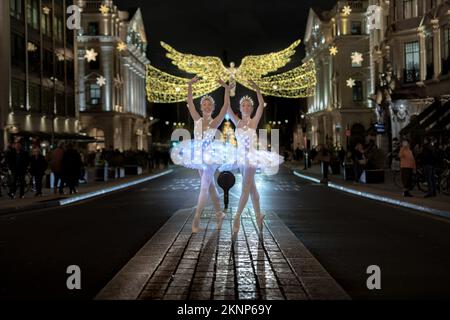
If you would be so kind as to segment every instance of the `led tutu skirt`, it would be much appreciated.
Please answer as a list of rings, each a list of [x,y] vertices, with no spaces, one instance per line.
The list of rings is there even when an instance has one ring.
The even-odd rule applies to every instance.
[[[231,165],[236,160],[236,148],[232,145],[215,139],[215,134],[217,130],[209,129],[203,135],[203,139],[201,139],[201,134],[197,134],[197,139],[184,140],[172,148],[171,153],[171,157],[173,162],[178,165],[193,169],[204,169],[212,166],[217,168],[223,165]]]
[[[279,166],[284,162],[284,158],[275,152],[264,150],[258,150],[257,145],[257,138],[255,130],[250,129],[248,130],[237,129],[236,132],[236,138],[239,146],[234,150],[235,161],[230,161],[230,158],[219,167],[219,171],[233,171],[238,169],[241,167],[251,167],[265,171],[270,171],[277,170]]]

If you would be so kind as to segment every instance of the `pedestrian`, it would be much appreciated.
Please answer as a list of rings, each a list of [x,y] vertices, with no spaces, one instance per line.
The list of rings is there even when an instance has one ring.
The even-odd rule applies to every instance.
[[[357,143],[353,153],[353,158],[355,177],[355,183],[359,183],[362,174],[367,164],[367,160],[365,156],[365,152],[362,144],[361,143]]]
[[[53,174],[54,178],[54,194],[56,194],[59,188],[59,194],[62,195],[64,194],[64,182],[65,184],[62,165],[62,161],[64,156],[65,151],[64,148],[64,144],[61,142],[55,150],[53,150],[51,158],[51,170]]]
[[[62,160],[62,165],[64,178],[69,188],[69,194],[77,193],[76,187],[77,187],[81,172],[82,163],[80,153],[76,150],[75,150],[72,144],[68,144]]]
[[[402,146],[399,153],[400,163],[400,170],[402,182],[404,189],[403,197],[412,197],[410,191],[413,187],[412,183],[412,179],[413,173],[416,168],[416,162],[412,152],[410,148],[409,140],[405,140],[402,142]]]
[[[9,155],[8,163],[9,169],[12,174],[12,181],[10,186],[9,197],[14,200],[17,189],[17,185],[19,185],[20,198],[24,198],[25,190],[25,175],[26,175],[29,163],[29,158],[28,153],[24,151],[21,142],[16,142],[13,150]]]
[[[302,158],[302,151],[300,147],[300,144],[298,144],[296,149],[295,150],[295,161],[300,161]]]
[[[36,192],[35,196],[37,197],[42,195],[42,181],[44,176],[47,169],[48,164],[44,156],[42,155],[41,150],[39,147],[34,147],[32,151],[32,156],[30,162],[30,172],[35,182]]]
[[[425,138],[424,143],[420,157],[421,159],[421,163],[424,167],[424,172],[427,183],[428,191],[424,198],[434,197],[436,196],[436,192],[435,169],[435,160],[434,147],[432,143],[430,138]]]

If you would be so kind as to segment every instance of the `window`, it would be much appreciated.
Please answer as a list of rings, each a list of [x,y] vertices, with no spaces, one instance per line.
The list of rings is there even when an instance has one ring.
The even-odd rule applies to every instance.
[[[363,88],[362,81],[355,81],[355,85],[352,89],[352,95],[353,101],[362,101],[363,99]]]
[[[23,70],[25,70],[25,47],[24,43],[25,41],[24,37],[14,33],[12,33],[11,36],[11,59],[12,65],[16,66],[22,69]]]
[[[41,112],[48,115],[53,114],[54,100],[54,94],[53,89],[47,88],[48,89],[44,89],[42,94],[43,98],[42,108]]]
[[[54,63],[53,54],[50,50],[44,49],[43,56],[43,72],[45,77],[49,78],[53,76],[54,75],[54,71],[53,69]]]
[[[37,30],[39,30],[39,1],[37,0],[28,0],[27,5],[27,13],[28,25],[33,28]]]
[[[99,34],[99,24],[96,22],[90,22],[88,25],[88,35],[91,36],[98,36]]]
[[[17,80],[12,80],[11,85],[12,108],[18,110],[24,110],[25,108],[25,81]]]
[[[73,117],[75,117],[76,114],[75,109],[75,97],[73,95],[69,94],[67,96],[67,115]]]
[[[55,33],[54,35],[58,41],[62,42],[63,40],[63,23],[61,18],[59,17],[55,17],[54,20],[54,29],[55,27],[54,33]]]
[[[359,21],[351,21],[351,34],[354,35],[361,35],[362,33],[362,23]]]
[[[444,45],[443,52],[442,65],[442,74],[446,74],[450,72],[450,28],[449,26],[444,29],[444,40],[443,38]]]
[[[29,96],[30,102],[29,100],[30,108],[31,110],[39,112],[41,107],[41,93],[40,86],[34,84],[30,84],[29,89]]]
[[[33,48],[33,50],[28,50],[28,55],[29,71],[33,73],[40,73],[41,64],[40,61],[40,50],[39,46],[34,43],[30,42],[27,45]]]
[[[11,16],[17,18],[15,19],[23,20],[23,4],[22,0],[10,0],[10,14]]]
[[[427,74],[426,79],[428,80],[432,78],[434,73],[434,62],[433,58],[434,52],[433,36],[429,36],[426,41],[426,58],[427,70]]]
[[[99,85],[95,84],[90,84],[89,89],[89,103],[94,106],[99,105],[101,102],[101,88]]]
[[[420,60],[419,44],[418,40],[413,42],[409,42],[404,44],[405,58],[405,63],[404,82],[416,82],[419,80],[420,70],[419,66]]]
[[[406,19],[417,17],[418,14],[417,9],[417,0],[403,0],[403,18]]]
[[[56,96],[56,114],[60,116],[65,116],[65,94],[60,92],[58,92]]]

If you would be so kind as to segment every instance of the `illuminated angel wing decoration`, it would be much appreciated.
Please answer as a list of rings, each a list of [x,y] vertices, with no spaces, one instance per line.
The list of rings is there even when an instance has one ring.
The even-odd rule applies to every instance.
[[[216,57],[208,56],[198,56],[191,54],[187,54],[179,52],[166,43],[161,42],[162,47],[167,50],[166,56],[171,59],[173,64],[177,66],[179,69],[191,74],[196,75],[206,80],[216,81],[220,78],[223,79],[227,79],[229,75],[227,68],[223,64],[220,58]]]
[[[160,43],[167,51],[167,57],[181,70],[199,77],[200,81],[193,86],[195,98],[212,92],[219,88],[218,79],[228,80],[230,84],[237,81],[244,86],[250,88],[250,80],[254,81],[261,88],[261,92],[266,95],[290,98],[308,97],[314,95],[316,79],[314,62],[310,61],[286,72],[269,76],[268,74],[273,73],[286,66],[300,43],[300,39],[286,49],[273,53],[244,57],[241,64],[237,69],[233,65],[226,69],[219,57],[199,56],[179,52],[164,42]],[[149,65],[147,69],[147,94],[150,102],[169,103],[186,101],[188,79],[171,75]]]
[[[297,48],[301,41],[297,40],[287,48],[278,52],[271,53],[260,55],[255,55],[247,56],[242,59],[241,64],[238,68],[236,75],[236,79],[239,81],[246,81],[250,78],[255,80],[272,72],[274,72],[287,65],[291,61],[291,57],[295,54]]]
[[[147,93],[147,97],[149,101],[157,103],[169,103],[182,102],[186,101],[187,92],[187,88],[189,80],[184,78],[174,76],[164,72],[148,64],[147,69],[147,81],[146,85]],[[211,81],[203,79],[200,79],[200,81],[193,85],[193,90],[194,98],[200,97],[216,90],[220,85],[215,81]]]
[[[300,66],[283,73],[270,76],[251,79],[257,84],[264,95],[288,98],[302,98],[314,96],[316,84],[316,77],[315,64],[313,60],[309,60],[309,61]],[[248,80],[241,79],[240,83],[251,90],[252,88]]]

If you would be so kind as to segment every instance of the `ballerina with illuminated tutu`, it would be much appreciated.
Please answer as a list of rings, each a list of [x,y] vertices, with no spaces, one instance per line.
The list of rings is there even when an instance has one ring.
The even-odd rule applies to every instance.
[[[192,85],[198,81],[197,76],[188,83],[188,90],[187,105],[191,116],[195,123],[193,140],[185,140],[181,142],[171,150],[171,157],[174,163],[189,168],[198,170],[201,178],[200,191],[192,227],[192,233],[198,233],[199,229],[201,214],[205,206],[209,194],[213,203],[216,215],[217,229],[220,229],[224,218],[225,214],[221,209],[219,197],[215,182],[214,175],[219,166],[224,163],[225,159],[229,153],[224,149],[228,147],[220,141],[215,139],[217,129],[224,119],[226,115],[230,101],[230,87],[223,81],[219,79],[219,83],[225,88],[225,95],[224,104],[219,114],[216,118],[211,118],[215,108],[215,101],[211,96],[207,95],[201,99],[201,116],[196,110],[193,99],[193,92]]]
[[[258,139],[256,131],[265,107],[265,103],[261,91],[255,83],[251,82],[253,89],[256,91],[259,105],[253,118],[251,116],[254,110],[254,103],[251,97],[245,95],[240,101],[240,106],[241,118],[233,111],[229,103],[228,112],[236,128],[235,134],[238,146],[236,162],[232,165],[226,163],[220,167],[220,171],[232,170],[238,167],[242,177],[242,190],[237,210],[233,224],[233,236],[237,235],[240,228],[240,218],[250,196],[256,216],[256,219],[259,230],[262,231],[263,221],[265,215],[261,214],[260,202],[260,198],[255,181],[255,174],[258,169],[264,170],[278,170],[278,166],[283,162],[283,158],[277,153],[264,150],[258,150]]]

